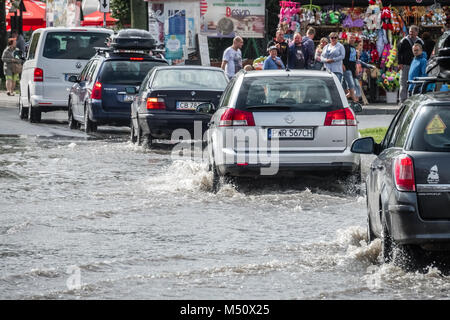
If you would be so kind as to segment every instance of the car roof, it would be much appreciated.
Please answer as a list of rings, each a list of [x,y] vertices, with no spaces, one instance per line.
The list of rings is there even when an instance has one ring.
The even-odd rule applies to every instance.
[[[45,28],[40,28],[34,31],[45,32],[58,32],[65,31],[63,32],[71,31],[76,32],[83,31],[96,32],[105,33],[109,33],[113,34],[114,32],[113,30],[104,28],[92,27],[49,27]]]
[[[216,67],[205,66],[187,65],[189,66],[183,65],[172,65],[170,66],[161,66],[155,67],[156,70],[175,69],[192,69],[205,70],[220,71],[224,71],[220,68]]]
[[[450,92],[442,92],[439,91],[435,92],[429,92],[431,93],[413,95],[410,99],[418,105],[431,105],[435,104],[446,105],[450,105]]]
[[[327,77],[332,78],[332,73],[328,71],[310,70],[301,70],[295,69],[297,70],[260,70],[245,72],[243,73],[245,77],[263,77],[286,76],[292,76],[313,77]]]

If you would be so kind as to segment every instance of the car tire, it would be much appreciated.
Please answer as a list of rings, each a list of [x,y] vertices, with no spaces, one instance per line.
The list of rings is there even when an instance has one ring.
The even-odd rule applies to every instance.
[[[74,119],[73,115],[72,106],[71,108],[71,104],[69,101],[68,110],[68,125],[70,129],[79,129],[81,126],[79,122]]]
[[[20,119],[24,120],[28,118],[28,108],[25,108],[23,105],[20,95],[19,94],[18,109],[19,109],[18,111]]]
[[[372,227],[371,218],[370,220],[370,216],[368,213],[367,222],[367,232],[368,244],[369,244],[376,239],[376,236],[373,231]]]
[[[34,107],[30,104],[30,106],[28,112],[28,121],[31,123],[37,123],[41,121],[41,111],[36,108],[32,108]]]
[[[84,121],[84,129],[85,133],[92,133],[97,131],[97,125],[90,119],[89,114],[89,110],[86,106],[85,110]]]
[[[382,212],[382,230],[381,234],[382,250],[382,255],[383,261],[384,263],[388,263],[392,262],[393,258],[393,251],[394,243],[388,229],[384,212]]]
[[[218,172],[217,168],[214,162],[214,160],[211,165],[211,169],[213,177],[212,178],[212,191],[213,193],[217,193],[219,191],[220,187],[220,176]]]
[[[130,140],[133,144],[137,143],[138,138],[138,134],[137,136],[133,121],[131,118],[130,123]]]
[[[153,138],[150,134],[143,136],[141,132],[142,138],[142,145],[146,148],[151,148],[153,145]]]

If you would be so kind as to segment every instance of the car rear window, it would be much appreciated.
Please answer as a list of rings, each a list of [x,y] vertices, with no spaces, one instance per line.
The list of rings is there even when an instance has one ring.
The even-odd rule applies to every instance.
[[[333,79],[322,77],[298,77],[300,76],[272,77],[265,76],[263,77],[248,77],[244,78],[237,100],[236,108],[243,110],[248,109],[255,109],[259,107],[269,111],[277,111],[287,107],[296,111],[330,111],[342,108],[343,104]]]
[[[450,152],[450,107],[436,106],[425,106],[420,110],[410,133],[410,142],[406,149],[417,151],[446,152]]]
[[[219,70],[199,69],[194,69],[176,68],[172,69],[163,69],[156,72],[153,82],[151,86],[156,89],[171,88],[175,87],[190,90],[194,89],[199,90],[203,89],[224,90],[228,82],[224,72]]]
[[[158,61],[153,61],[125,60],[109,60],[104,63],[100,72],[99,80],[101,83],[114,84],[141,84],[141,83],[148,73],[150,71],[156,66],[167,65],[166,63]]]
[[[88,60],[96,54],[95,47],[105,47],[105,42],[109,34],[96,32],[75,32],[49,32],[46,37],[44,45],[44,49],[43,56],[52,59],[67,59]]]

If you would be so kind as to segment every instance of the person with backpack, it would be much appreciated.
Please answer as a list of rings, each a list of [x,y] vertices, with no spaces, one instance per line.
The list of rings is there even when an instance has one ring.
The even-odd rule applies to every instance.
[[[409,34],[402,39],[399,43],[398,48],[398,66],[400,71],[400,91],[399,98],[401,103],[408,98],[408,85],[407,83],[411,64],[414,58],[412,47],[417,43],[424,45],[423,41],[418,36],[419,31],[419,27],[415,25],[411,25],[409,29]]]

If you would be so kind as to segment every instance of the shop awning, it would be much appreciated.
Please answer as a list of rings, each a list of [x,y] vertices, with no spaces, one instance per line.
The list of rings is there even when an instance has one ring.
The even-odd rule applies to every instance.
[[[314,0],[310,1],[306,0],[307,1],[301,1],[301,5],[310,4],[311,1],[313,5],[326,6],[333,5],[338,5],[346,7],[351,7],[352,5],[360,7],[366,7],[370,4],[368,0]],[[407,0],[382,0],[383,5],[402,6],[423,6],[432,5],[436,2],[442,5],[450,5],[450,0]]]
[[[82,26],[101,26],[103,25],[104,13],[99,11],[96,11],[88,15],[84,16],[84,20],[80,22]],[[118,19],[112,18],[109,12],[106,15],[106,25],[109,26],[114,26]]]
[[[46,3],[42,1],[34,0],[21,0],[26,10],[22,12],[22,25],[24,31],[35,30],[41,28],[46,27],[45,15],[46,15],[45,9],[46,7]],[[8,11],[12,8],[11,1],[7,0],[5,4],[7,14],[6,19],[7,30],[9,31],[11,28],[11,17],[19,14],[19,9],[16,13]]]

